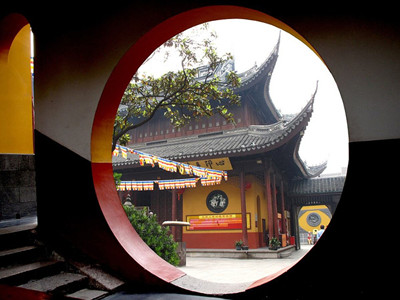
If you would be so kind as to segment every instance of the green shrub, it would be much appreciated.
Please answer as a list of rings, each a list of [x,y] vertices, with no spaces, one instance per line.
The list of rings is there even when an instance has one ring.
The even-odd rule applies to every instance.
[[[147,208],[140,210],[135,209],[134,206],[123,206],[126,213],[130,222],[136,231],[142,239],[155,253],[168,262],[173,265],[177,266],[179,263],[179,258],[176,252],[177,244],[174,240],[172,234],[169,234],[169,227],[164,227],[158,224],[156,214],[148,215]]]
[[[114,180],[116,187],[117,188],[118,188],[121,182],[122,173],[120,173],[114,172],[113,175]]]

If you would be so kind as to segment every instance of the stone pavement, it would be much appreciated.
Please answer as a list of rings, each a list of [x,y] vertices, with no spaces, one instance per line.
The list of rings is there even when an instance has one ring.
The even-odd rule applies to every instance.
[[[288,257],[276,259],[242,259],[220,258],[211,258],[187,257],[186,266],[178,268],[188,275],[200,279],[213,282],[222,283],[236,283],[253,282],[264,277],[272,274],[284,268],[294,264],[302,258],[312,247],[311,245],[301,245],[301,249],[294,252]]]

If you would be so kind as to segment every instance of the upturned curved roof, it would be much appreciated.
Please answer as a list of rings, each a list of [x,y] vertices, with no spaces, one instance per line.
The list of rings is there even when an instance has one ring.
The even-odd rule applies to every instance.
[[[248,127],[230,130],[216,132],[169,139],[140,144],[136,144],[134,148],[140,151],[172,160],[188,160],[224,157],[231,157],[248,155],[271,151],[286,143],[305,129],[311,117],[313,110],[315,92],[311,99],[300,113],[290,121],[280,121],[271,125],[252,125]],[[137,155],[128,153],[128,158],[117,157],[113,157],[113,166],[124,166],[135,165],[139,163]],[[303,169],[308,169],[304,165]],[[308,177],[313,174],[308,173]]]
[[[277,61],[279,56],[280,38],[280,33],[276,44],[270,53],[267,58],[259,67],[255,66],[246,71],[237,75],[241,78],[241,84],[239,88],[235,89],[235,92],[242,94],[246,92],[251,91],[253,95],[252,99],[254,100],[256,105],[260,106],[260,109],[264,112],[268,112],[272,117],[275,122],[279,121],[282,117],[282,116],[275,106],[270,95],[269,90],[270,81]]]
[[[266,112],[265,118],[274,122],[264,125],[251,125],[247,127],[221,131],[153,141],[134,145],[134,149],[157,156],[173,160],[183,161],[223,157],[237,157],[268,152],[290,142],[293,146],[291,166],[297,168],[301,178],[309,178],[320,175],[326,167],[326,162],[318,166],[309,167],[299,158],[298,150],[302,136],[312,115],[314,101],[318,88],[318,84],[311,98],[302,111],[290,120],[281,115],[274,105],[269,93],[269,87],[271,76],[278,58],[280,39],[280,35],[278,41],[266,60],[258,67],[254,67],[247,71],[238,75],[242,79],[241,86],[234,91],[253,100],[258,110]],[[127,159],[120,157],[113,157],[113,166],[119,168],[138,165],[139,161],[136,155],[129,153]]]

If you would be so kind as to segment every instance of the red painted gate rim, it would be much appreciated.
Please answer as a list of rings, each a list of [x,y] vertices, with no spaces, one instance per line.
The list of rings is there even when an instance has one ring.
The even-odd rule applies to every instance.
[[[205,284],[204,290],[197,290],[195,282],[185,287],[186,280],[177,280],[187,275],[180,270],[169,264],[157,256],[142,240],[132,227],[126,216],[116,191],[112,174],[111,155],[111,144],[114,120],[124,91],[130,80],[140,66],[154,50],[171,37],[191,27],[210,21],[226,19],[245,19],[267,23],[286,31],[301,40],[316,53],[309,43],[290,27],[276,19],[259,11],[237,6],[209,6],[187,11],[172,17],[156,26],[145,34],[128,50],[115,67],[108,80],[99,101],[93,125],[91,140],[91,159],[94,184],[98,201],[109,227],[117,240],[124,249],[137,263],[143,267],[144,272],[149,272],[168,283],[174,284],[182,288],[206,294],[210,294]],[[250,285],[247,289],[267,283],[290,269],[286,268],[274,274],[261,279]]]

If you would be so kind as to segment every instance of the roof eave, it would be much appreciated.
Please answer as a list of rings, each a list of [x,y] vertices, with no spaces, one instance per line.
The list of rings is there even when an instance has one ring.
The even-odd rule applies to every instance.
[[[302,160],[299,154],[299,149],[301,141],[303,134],[301,134],[301,138],[297,141],[293,155],[293,157],[294,161],[302,174],[304,178],[312,178],[318,176],[326,169],[327,165],[327,161],[324,162],[318,165],[310,167]],[[309,113],[309,118],[311,118],[313,111],[314,100],[318,90],[318,80],[316,83],[316,88],[311,98],[307,104],[296,118],[300,115],[305,113]],[[307,124],[303,129],[305,130],[307,125],[308,125],[308,121]]]
[[[254,67],[253,67],[246,71],[239,74],[239,78],[242,74],[242,83],[239,88],[235,89],[235,93],[242,93],[247,90],[255,88],[256,85],[260,84],[260,90],[262,91],[265,102],[276,122],[278,121],[283,117],[275,106],[269,93],[269,88],[271,77],[273,73],[277,60],[279,56],[279,50],[281,34],[279,33],[278,41],[273,49],[265,61],[254,72]],[[246,79],[245,74],[250,74]]]

